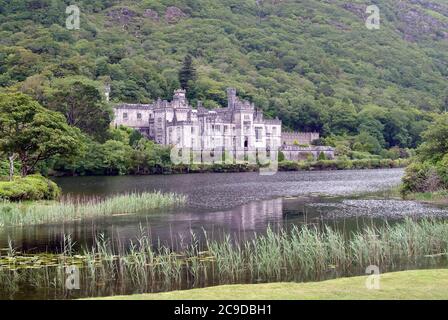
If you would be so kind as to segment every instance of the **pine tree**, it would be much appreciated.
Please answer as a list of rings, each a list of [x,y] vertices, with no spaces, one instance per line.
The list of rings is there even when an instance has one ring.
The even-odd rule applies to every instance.
[[[196,79],[196,69],[194,68],[193,61],[192,57],[188,54],[184,59],[182,67],[180,71],[179,72],[179,81],[181,85],[181,88],[187,91],[187,93],[191,94],[191,83],[195,81]]]

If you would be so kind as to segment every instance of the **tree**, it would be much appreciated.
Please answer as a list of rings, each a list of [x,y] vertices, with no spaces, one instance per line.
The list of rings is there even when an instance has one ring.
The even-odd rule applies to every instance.
[[[192,85],[196,80],[196,70],[193,64],[193,61],[191,55],[187,55],[184,59],[182,67],[180,71],[179,72],[179,81],[181,85],[181,88],[187,91],[189,93],[191,88],[192,90]]]
[[[104,141],[112,118],[112,112],[109,106],[105,103],[99,90],[93,83],[75,78],[66,80],[59,84],[57,90],[50,98],[49,107],[53,110],[60,112],[65,115],[68,124],[77,127],[94,138],[100,141]]]
[[[355,108],[352,103],[338,103],[330,109],[331,119],[330,123],[332,132],[336,134],[352,133],[356,131],[357,123],[357,116]]]
[[[434,163],[441,161],[448,152],[448,114],[444,114],[437,117],[435,122],[423,133],[423,138],[424,142],[418,150],[418,154],[419,158],[423,161],[430,161]]]
[[[7,154],[10,162],[10,179],[12,179],[14,161],[17,156],[20,160],[21,164],[21,175],[25,176],[34,171],[37,164],[50,158],[58,155],[63,156],[69,156],[75,154],[80,146],[80,140],[81,134],[79,130],[68,125],[62,114],[48,110],[32,99],[30,97],[20,93],[13,94],[0,94],[0,150]]]

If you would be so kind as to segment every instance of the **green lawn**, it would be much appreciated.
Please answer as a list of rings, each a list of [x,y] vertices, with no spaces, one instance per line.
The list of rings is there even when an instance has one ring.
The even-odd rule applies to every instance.
[[[448,299],[448,269],[439,269],[435,270],[421,270],[381,274],[379,290],[366,288],[366,276],[339,279],[320,282],[306,283],[279,283],[244,285],[228,285],[199,289],[152,294],[142,294],[138,295],[109,297],[104,299],[125,300],[193,300],[197,299],[218,300],[235,299],[240,300],[274,299],[278,300],[311,299]]]

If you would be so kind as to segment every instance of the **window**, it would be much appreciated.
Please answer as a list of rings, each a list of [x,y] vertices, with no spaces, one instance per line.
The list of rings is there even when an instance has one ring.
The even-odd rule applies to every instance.
[[[224,125],[224,134],[226,134],[228,130],[228,126],[226,125]]]
[[[137,113],[137,120],[142,120],[142,114],[141,113]]]
[[[126,120],[128,119],[128,113],[123,113],[123,119]]]
[[[194,134],[195,130],[194,131],[194,127],[191,127],[191,133]]]
[[[244,115],[244,120],[249,120],[250,122],[250,115]]]
[[[255,130],[256,141],[259,142],[263,141],[262,140],[262,128],[260,127],[256,127]]]
[[[277,134],[277,127],[272,127],[272,132],[273,136],[276,136]]]

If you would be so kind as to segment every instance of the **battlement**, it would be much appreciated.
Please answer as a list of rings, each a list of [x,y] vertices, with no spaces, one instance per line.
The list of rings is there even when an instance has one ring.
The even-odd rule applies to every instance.
[[[297,144],[302,145],[311,145],[314,140],[318,140],[320,138],[320,134],[317,132],[282,132],[282,145],[292,146]]]

